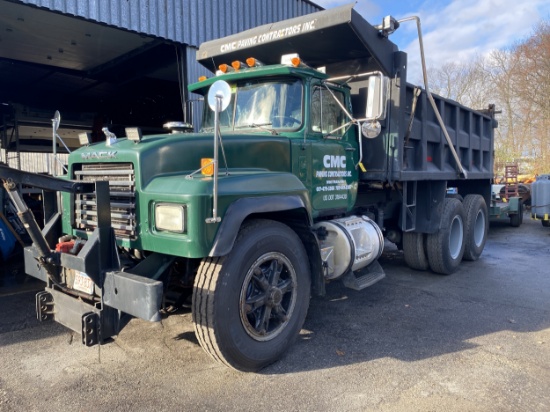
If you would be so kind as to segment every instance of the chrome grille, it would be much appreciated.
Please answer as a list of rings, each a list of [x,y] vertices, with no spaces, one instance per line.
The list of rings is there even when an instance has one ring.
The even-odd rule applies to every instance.
[[[132,163],[98,163],[96,164],[83,164],[81,170],[74,171],[76,180],[89,182],[102,181],[109,181],[111,209],[111,224],[117,237],[132,239],[136,236],[135,204],[135,179],[133,167]],[[92,231],[97,227],[97,211],[96,196],[94,192],[90,194],[77,194],[75,197],[75,223],[77,229]]]

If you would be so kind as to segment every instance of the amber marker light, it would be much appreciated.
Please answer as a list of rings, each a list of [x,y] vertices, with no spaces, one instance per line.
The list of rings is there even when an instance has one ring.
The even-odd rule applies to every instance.
[[[242,68],[244,68],[244,64],[242,62],[238,61],[233,61],[231,64],[232,67],[237,71],[241,69]]]
[[[263,66],[263,63],[257,59],[253,57],[250,57],[246,59],[246,64],[250,67],[256,67]]]
[[[230,71],[230,68],[232,66],[230,66],[226,64],[223,64],[219,65],[219,70],[224,73],[228,73],[226,72]]]
[[[201,158],[201,174],[207,176],[212,176],[214,173],[214,159],[210,158]]]
[[[287,54],[282,56],[281,59],[281,64],[284,65],[290,65],[294,67],[303,67],[305,66],[297,53],[290,53],[292,54]]]
[[[200,82],[207,80],[207,76],[200,76],[198,79],[199,83]]]

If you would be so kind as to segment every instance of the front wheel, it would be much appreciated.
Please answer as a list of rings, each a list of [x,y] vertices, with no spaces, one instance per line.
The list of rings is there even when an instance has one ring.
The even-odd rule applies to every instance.
[[[217,361],[241,371],[257,371],[280,358],[297,337],[307,314],[310,294],[310,274],[307,256],[303,244],[294,231],[282,223],[266,220],[255,220],[246,223],[241,230],[229,255],[225,257],[205,258],[201,264],[195,280],[193,298],[193,318],[196,336],[204,350]]]

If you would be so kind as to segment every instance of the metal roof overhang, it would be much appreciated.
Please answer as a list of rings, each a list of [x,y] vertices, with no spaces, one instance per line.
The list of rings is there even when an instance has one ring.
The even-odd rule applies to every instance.
[[[80,117],[80,113],[107,113],[112,120],[140,125],[153,125],[161,127],[165,112],[168,120],[181,119],[181,106],[179,102],[177,58],[174,43],[161,39],[132,32],[17,2],[0,0],[0,104],[0,113],[13,113],[9,106],[20,107],[30,113],[40,109],[47,109],[49,120],[57,108],[63,113],[63,127],[71,117]],[[18,109],[21,139],[34,139],[47,138],[52,133],[38,125],[34,126],[28,119],[42,119],[41,115],[29,116]]]
[[[390,77],[394,74],[394,53],[398,50],[396,45],[384,36],[353,9],[354,3],[332,9],[318,12],[280,22],[265,25],[233,35],[204,43],[200,47],[196,57],[199,62],[213,72],[217,69],[218,65],[224,63],[228,64],[235,60],[245,61],[249,57],[253,57],[267,64],[278,64],[282,55],[290,53],[298,53],[303,61],[311,67],[325,66],[328,74],[334,76],[345,74],[354,74],[372,70],[380,70]]]

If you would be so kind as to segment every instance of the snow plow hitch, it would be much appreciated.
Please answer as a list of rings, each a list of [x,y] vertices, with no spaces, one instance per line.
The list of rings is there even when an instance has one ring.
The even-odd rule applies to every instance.
[[[36,297],[37,318],[41,321],[54,320],[82,335],[82,343],[90,347],[118,333],[122,326],[122,312],[150,321],[160,321],[160,309],[162,301],[163,283],[154,278],[171,263],[169,257],[157,254],[150,256],[146,265],[159,268],[151,278],[142,273],[122,272],[114,231],[111,222],[109,181],[79,182],[34,174],[0,166],[0,179],[16,208],[18,217],[24,225],[33,243],[24,249],[25,267],[27,274],[46,282],[45,291],[39,292]],[[41,188],[49,192],[95,193],[97,208],[97,227],[83,239],[76,239],[72,236],[62,236],[61,220],[63,212],[54,212],[42,231],[19,192],[19,184]]]

